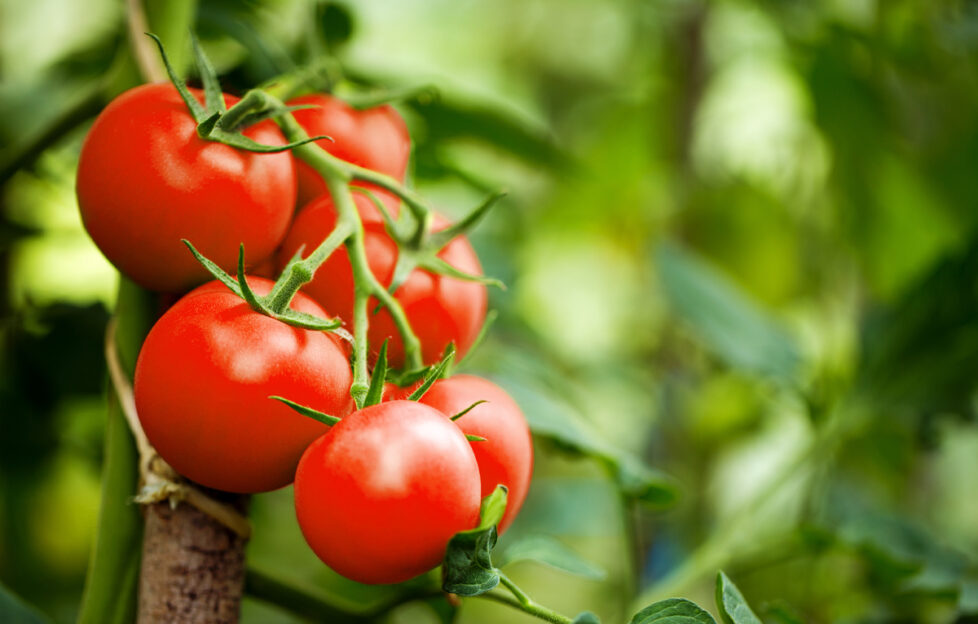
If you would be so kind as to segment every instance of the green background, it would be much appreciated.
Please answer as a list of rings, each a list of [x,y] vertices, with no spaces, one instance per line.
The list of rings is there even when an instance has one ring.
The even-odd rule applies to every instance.
[[[415,140],[412,183],[447,215],[460,216],[490,190],[508,188],[509,195],[471,237],[486,271],[509,285],[490,294],[500,321],[467,368],[491,376],[514,394],[535,426],[630,453],[677,479],[680,501],[669,509],[648,509],[623,497],[606,463],[541,439],[533,484],[524,512],[499,547],[536,534],[552,535],[608,573],[602,581],[578,579],[527,561],[505,569],[536,601],[570,615],[589,608],[608,622],[624,621],[647,602],[677,594],[711,606],[713,577],[720,567],[735,580],[760,617],[769,622],[969,622],[978,618],[978,436],[974,421],[978,365],[978,7],[968,2],[891,0],[753,1],[627,0],[360,1],[326,5],[284,0],[200,1],[195,25],[229,90],[240,92],[301,61],[310,36],[335,54],[358,82],[395,88],[434,84],[440,99],[399,105]],[[118,279],[80,226],[73,188],[77,155],[89,121],[109,94],[134,80],[121,3],[108,0],[0,1],[0,346],[0,582],[58,623],[74,620],[96,526],[106,406],[102,338]],[[345,585],[309,552],[295,526],[289,489],[255,497],[250,562],[297,583],[371,602],[384,592]],[[519,622],[523,616],[494,603],[466,600],[460,622]],[[292,621],[284,612],[248,599],[244,622]],[[422,604],[394,611],[391,622],[421,622],[434,617]],[[150,0],[150,22],[163,3]]]

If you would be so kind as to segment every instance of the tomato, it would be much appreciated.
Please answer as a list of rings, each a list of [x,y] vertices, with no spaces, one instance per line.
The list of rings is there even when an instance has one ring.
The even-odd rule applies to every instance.
[[[296,121],[312,136],[325,135],[334,140],[320,140],[318,144],[336,157],[359,166],[385,174],[400,182],[404,180],[410,153],[410,138],[404,120],[393,107],[386,105],[364,110],[354,109],[339,98],[324,94],[312,94],[289,100],[288,105],[311,105],[316,107],[293,112]],[[325,183],[313,169],[303,162],[297,160],[298,188],[298,205],[301,206],[328,192]],[[397,213],[399,200],[388,192],[373,186],[364,184],[381,199],[392,213]]]
[[[509,527],[524,502],[530,483],[533,464],[533,449],[529,427],[518,405],[503,389],[483,378],[462,374],[435,382],[419,401],[435,408],[450,417],[461,412],[478,400],[488,401],[477,406],[454,422],[465,434],[480,436],[486,440],[470,442],[479,466],[481,481],[481,496],[488,496],[499,483],[508,487],[508,499],[506,512],[498,527],[500,534]]]
[[[438,361],[449,343],[454,342],[460,357],[472,346],[485,320],[488,296],[484,285],[415,269],[395,293],[422,344],[423,358],[427,365]],[[354,295],[352,271],[345,248],[334,252],[318,270],[314,279],[303,287],[304,292],[348,323],[352,323]],[[278,265],[280,270],[303,244],[307,257],[329,233],[336,222],[336,212],[331,196],[325,195],[315,200],[300,210],[278,254]],[[379,281],[385,285],[390,285],[398,256],[398,247],[387,233],[384,224],[366,197],[359,193],[353,193],[354,199],[365,228],[364,242],[370,268]],[[373,354],[378,351],[385,338],[390,338],[388,354],[391,366],[398,367],[404,364],[403,344],[390,313],[384,308],[370,318],[369,343]],[[468,273],[481,274],[480,262],[465,236],[454,239],[439,253],[442,258],[457,268]],[[445,228],[446,221],[438,219],[434,229]],[[369,305],[372,312],[377,306],[373,299]]]
[[[349,392],[353,376],[340,341],[330,334],[293,327],[252,310],[247,303],[218,282],[211,282],[187,294],[163,315],[148,334],[138,358],[134,384],[136,406],[145,434],[162,457],[179,473],[209,488],[235,492],[259,492],[279,488],[291,482],[300,456],[309,443],[327,430],[327,426],[297,413],[269,396],[276,394],[341,418],[353,409]],[[325,317],[323,309],[299,292],[292,304],[292,309]],[[273,283],[261,278],[248,278],[257,294],[267,294]]]
[[[328,432],[310,445],[299,462],[294,489],[297,519],[308,544],[325,563],[340,574],[358,582],[373,584],[403,582],[437,566],[443,559],[448,541],[457,532],[475,527],[479,519],[480,485],[477,462],[462,431],[435,409],[410,401],[392,401],[368,407],[345,417]]]
[[[180,241],[185,237],[203,254],[227,270],[236,268],[239,245],[244,242],[249,260],[256,263],[272,254],[286,233],[292,216],[296,190],[293,160],[289,153],[259,154],[200,139],[196,134],[196,123],[175,88],[170,83],[139,86],[115,98],[97,118],[84,143],[78,167],[77,192],[83,224],[100,250],[120,271],[144,287],[160,291],[181,291],[207,280],[209,275]],[[246,130],[243,134],[263,144],[284,144],[284,139],[273,123],[265,121]],[[226,103],[233,104],[237,98],[225,95]],[[190,90],[202,102],[202,91]]]

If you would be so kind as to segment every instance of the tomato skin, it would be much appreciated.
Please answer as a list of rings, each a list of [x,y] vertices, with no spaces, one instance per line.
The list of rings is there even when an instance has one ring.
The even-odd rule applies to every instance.
[[[312,94],[291,99],[287,105],[310,105],[316,108],[302,109],[293,112],[294,117],[310,136],[327,135],[334,141],[321,140],[317,143],[331,154],[350,163],[385,174],[400,182],[404,180],[410,154],[410,137],[404,120],[392,106],[385,105],[364,110],[354,109],[342,100],[327,94]],[[298,184],[298,205],[301,206],[328,192],[325,184],[319,175],[303,161],[296,161]],[[397,213],[399,200],[388,192],[371,185],[362,185],[367,187],[381,199],[392,213]]]
[[[333,429],[312,443],[303,455],[296,473],[295,490],[296,515],[304,536],[315,553],[335,571],[362,584],[400,583],[432,569],[442,561],[448,541],[456,532],[472,528],[477,524],[480,504],[479,472],[476,460],[461,430],[432,408],[411,401],[392,401],[365,408],[342,419]]]
[[[180,240],[188,239],[199,251],[226,270],[235,270],[240,243],[244,243],[249,261],[256,263],[272,254],[284,236],[291,220],[296,192],[295,171],[290,153],[256,154],[198,138],[196,124],[175,88],[167,83],[139,86],[118,96],[98,116],[83,145],[78,167],[77,192],[83,224],[100,250],[122,273],[147,289],[169,292],[183,291],[210,278]],[[284,144],[284,138],[272,122],[261,122],[243,133],[263,144]],[[238,99],[225,95],[226,102],[231,105]],[[201,100],[200,90],[190,89]]]
[[[518,405],[503,389],[488,380],[472,375],[460,374],[434,383],[419,401],[437,409],[449,417],[459,413],[477,401],[484,400],[488,402],[479,405],[454,422],[465,434],[480,436],[487,440],[470,442],[478,463],[481,477],[481,496],[488,496],[499,483],[508,487],[508,499],[506,512],[498,527],[500,534],[508,528],[518,513],[526,497],[531,479],[533,464],[533,448],[529,427]]]
[[[329,428],[325,425],[300,415],[268,396],[279,395],[342,418],[353,409],[349,392],[353,376],[339,341],[329,334],[296,328],[253,311],[243,300],[217,281],[204,285],[184,296],[158,320],[145,340],[137,362],[134,384],[137,411],[148,439],[164,459],[182,475],[205,486],[230,492],[251,493],[276,489],[291,483],[298,460],[309,443]],[[300,292],[292,302],[293,309],[324,317],[324,310]],[[261,278],[249,278],[249,283],[258,295],[267,294],[273,283]]]
[[[424,363],[438,362],[449,343],[454,342],[461,358],[475,341],[486,317],[488,298],[486,285],[431,273],[416,268],[395,293],[421,343]],[[318,270],[314,279],[302,288],[305,293],[352,326],[354,294],[352,270],[345,248],[334,252]],[[282,268],[303,244],[307,257],[329,233],[336,223],[336,211],[331,197],[325,194],[300,210],[278,254],[278,268]],[[369,199],[359,193],[352,193],[364,226],[364,242],[371,271],[382,284],[390,285],[398,255],[397,246],[387,233],[383,222],[375,213]],[[389,312],[384,308],[371,316],[368,335],[371,352],[376,354],[385,338],[389,337],[388,358],[392,366],[399,367],[404,363],[403,343]],[[461,235],[440,251],[439,256],[463,272],[482,274],[477,256],[466,238]],[[443,219],[436,219],[435,230],[448,225]],[[371,298],[370,311],[376,309],[376,301]]]

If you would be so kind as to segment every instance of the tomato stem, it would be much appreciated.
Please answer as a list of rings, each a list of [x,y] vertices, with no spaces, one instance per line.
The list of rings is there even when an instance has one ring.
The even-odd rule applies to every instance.
[[[536,603],[511,580],[503,572],[498,572],[501,584],[507,588],[513,595],[515,599],[508,596],[496,593],[491,593],[480,594],[479,597],[493,600],[513,607],[542,620],[556,624],[572,624],[572,619]]]
[[[373,296],[388,310],[402,338],[406,364],[409,369],[417,369],[423,366],[420,341],[414,331],[401,305],[385,286],[379,282],[370,269],[364,242],[364,228],[353,200],[349,185],[356,173],[357,168],[333,156],[316,144],[306,143],[293,148],[293,153],[309,165],[322,177],[333,199],[338,214],[335,238],[332,233],[304,262],[312,275],[326,259],[341,239],[346,248],[354,277],[354,380],[350,391],[358,406],[362,405],[369,388],[368,364],[367,360],[369,315],[368,310],[369,297]],[[288,141],[297,142],[305,140],[307,135],[291,114],[286,113],[275,118]],[[283,285],[282,297],[288,292]],[[271,96],[264,94],[271,101]]]

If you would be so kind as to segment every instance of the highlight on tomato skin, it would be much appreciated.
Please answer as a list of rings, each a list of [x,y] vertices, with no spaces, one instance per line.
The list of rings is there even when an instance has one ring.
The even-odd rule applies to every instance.
[[[80,156],[76,188],[80,212],[85,228],[104,256],[124,274],[148,290],[180,293],[211,278],[180,240],[189,239],[201,253],[226,270],[235,270],[240,244],[246,245],[248,262],[258,263],[272,255],[290,227],[296,193],[294,158],[288,153],[257,154],[197,137],[195,121],[174,87],[169,84],[152,84],[133,88],[114,99],[99,115],[84,141]],[[286,141],[274,123],[267,120],[246,129],[242,134],[263,144],[283,145]],[[202,91],[191,88],[191,93],[203,103]],[[225,102],[231,106],[239,99],[225,94]]]
[[[293,327],[252,310],[247,303],[216,280],[186,294],[159,319],[147,336],[137,361],[134,389],[137,411],[145,433],[162,458],[180,474],[209,488],[233,492],[252,493],[277,489],[292,482],[297,462],[308,444],[328,429],[325,425],[298,414],[268,396],[284,396],[342,418],[353,409],[349,391],[353,380],[347,356],[339,340],[330,334]],[[326,313],[316,303],[299,292],[291,304],[294,310],[325,317]],[[268,294],[273,282],[250,276],[247,281],[258,295]]]
[[[498,528],[501,535],[511,525],[523,504],[530,486],[533,466],[533,446],[529,426],[517,403],[501,388],[489,380],[472,375],[459,374],[435,382],[418,401],[436,408],[449,418],[465,410],[478,401],[484,401],[454,421],[464,434],[479,436],[486,440],[470,442],[479,465],[482,491],[481,497],[489,496],[499,483],[508,488],[507,508]]]
[[[346,417],[309,446],[299,462],[294,488],[297,519],[306,541],[324,563],[343,576],[362,583],[385,584],[406,581],[438,566],[454,533],[473,528],[478,521],[481,498],[478,464],[462,431],[436,409],[411,401],[398,400],[367,407]]]
[[[427,364],[438,362],[448,344],[454,343],[461,359],[475,341],[485,321],[488,307],[488,294],[486,285],[415,269],[395,293],[421,343],[423,360]],[[346,322],[352,332],[354,291],[352,270],[345,248],[340,248],[334,252],[302,291]],[[325,194],[300,210],[277,255],[277,263],[280,270],[303,245],[307,257],[335,226],[337,215],[331,196]],[[353,192],[354,201],[363,222],[365,234],[364,243],[371,271],[382,284],[390,285],[399,253],[395,241],[391,238],[370,199],[360,192]],[[404,362],[403,342],[391,315],[384,307],[371,316],[368,336],[371,353],[376,354],[385,339],[389,339],[388,358],[392,367],[401,367]],[[471,274],[483,274],[477,255],[466,237],[460,236],[448,244],[440,253],[440,257],[458,269]],[[442,229],[449,224],[445,219],[436,216],[434,230]],[[370,310],[376,309],[376,300],[371,299]]]

